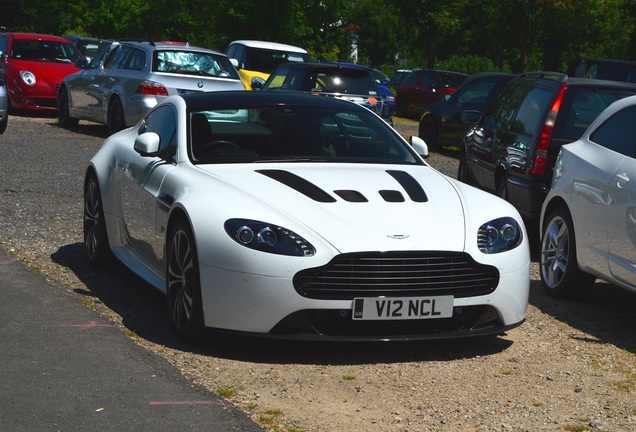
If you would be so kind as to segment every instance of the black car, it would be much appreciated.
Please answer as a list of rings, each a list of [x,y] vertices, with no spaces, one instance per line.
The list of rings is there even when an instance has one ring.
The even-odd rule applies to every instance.
[[[446,95],[443,99],[433,103],[427,107],[419,121],[419,136],[427,143],[429,150],[433,151],[446,146],[452,146],[459,147],[467,131],[471,125],[461,121],[461,113],[466,110],[477,110],[482,113],[491,101],[514,76],[510,74],[491,72],[485,72],[470,76],[454,93]]]
[[[524,74],[511,80],[493,100],[481,117],[479,111],[465,111],[462,115],[464,121],[478,121],[467,133],[461,145],[458,179],[496,194],[512,203],[527,221],[538,222],[542,204],[550,188],[555,162],[560,148],[563,144],[576,141],[599,114],[614,101],[636,94],[636,84],[579,78],[570,78],[565,74],[553,72],[535,72]]]
[[[366,107],[381,117],[388,123],[392,125],[392,116],[387,97],[383,95],[376,83],[371,69],[357,65],[349,66],[341,64],[300,62],[292,62],[277,66],[273,71],[263,86],[262,90],[271,91],[303,92],[346,100]],[[261,90],[261,86],[255,85],[253,90]]]

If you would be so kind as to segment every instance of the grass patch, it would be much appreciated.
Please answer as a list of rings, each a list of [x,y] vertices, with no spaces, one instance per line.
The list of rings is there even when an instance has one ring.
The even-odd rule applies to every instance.
[[[231,387],[227,387],[217,388],[214,392],[218,395],[226,398],[230,398],[236,396],[238,392],[237,391],[234,387],[230,386]]]
[[[95,301],[89,298],[82,298],[80,299],[81,303],[90,308],[94,308],[95,306]]]
[[[352,381],[356,380],[356,377],[352,375],[345,375],[341,378],[345,381]]]

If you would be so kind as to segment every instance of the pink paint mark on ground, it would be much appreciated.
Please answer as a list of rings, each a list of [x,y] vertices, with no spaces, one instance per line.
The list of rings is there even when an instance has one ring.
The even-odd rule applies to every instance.
[[[90,321],[89,323],[83,324],[61,324],[60,327],[71,327],[75,328],[86,329],[98,327],[113,327],[113,325],[111,324],[99,324],[94,321]]]

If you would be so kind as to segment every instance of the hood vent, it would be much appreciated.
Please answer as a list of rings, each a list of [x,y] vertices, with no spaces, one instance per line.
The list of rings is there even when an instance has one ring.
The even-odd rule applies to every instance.
[[[409,196],[414,202],[427,202],[428,200],[427,196],[425,192],[419,183],[409,174],[407,172],[394,170],[387,170],[386,172],[390,175],[404,188],[406,192]],[[390,201],[383,194],[382,196],[388,201]]]
[[[295,190],[316,201],[326,203],[331,203],[336,202],[336,199],[312,183],[290,172],[282,170],[257,170],[255,171],[281,183]]]
[[[405,199],[401,192],[394,190],[383,190],[379,191],[379,193],[384,200],[388,202],[396,203],[405,201]]]
[[[346,201],[349,202],[359,203],[364,202],[369,202],[364,195],[357,191],[351,190],[336,190],[333,192]]]

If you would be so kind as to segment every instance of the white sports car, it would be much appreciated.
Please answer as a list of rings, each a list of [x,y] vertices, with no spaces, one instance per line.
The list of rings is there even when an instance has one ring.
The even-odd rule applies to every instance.
[[[377,115],[353,103],[306,95],[265,92],[215,92],[168,97],[135,126],[110,136],[90,162],[85,179],[84,236],[89,260],[96,265],[114,255],[135,273],[166,294],[171,320],[178,337],[195,341],[209,329],[301,339],[374,340],[443,338],[501,333],[524,322],[528,300],[530,255],[525,228],[517,211],[504,200],[446,177],[425,163],[427,144],[413,136],[410,145]]]

